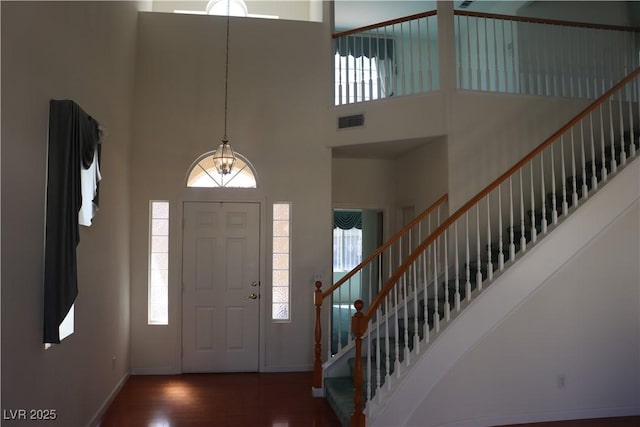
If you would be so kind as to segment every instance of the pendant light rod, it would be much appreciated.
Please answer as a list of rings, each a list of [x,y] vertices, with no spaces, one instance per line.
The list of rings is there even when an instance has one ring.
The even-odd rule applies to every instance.
[[[230,0],[227,0],[227,12],[226,35],[226,47],[225,70],[225,92],[224,115],[224,131],[223,142],[228,142],[227,133],[227,120],[228,98],[228,89],[229,67],[229,38],[230,16]]]

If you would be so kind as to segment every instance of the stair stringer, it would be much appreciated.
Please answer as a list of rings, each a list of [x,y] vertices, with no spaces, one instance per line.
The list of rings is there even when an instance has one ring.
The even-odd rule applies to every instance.
[[[531,296],[541,286],[621,215],[640,200],[640,161],[636,157],[615,174],[610,176],[606,184],[583,201],[556,227],[525,252],[524,258],[518,258],[474,298],[471,304],[454,318],[449,323],[420,355],[412,358],[413,362],[389,388],[384,387],[379,398],[367,403],[369,411],[367,426],[384,427],[398,427],[406,425],[419,405],[450,370],[454,368],[457,362]]]

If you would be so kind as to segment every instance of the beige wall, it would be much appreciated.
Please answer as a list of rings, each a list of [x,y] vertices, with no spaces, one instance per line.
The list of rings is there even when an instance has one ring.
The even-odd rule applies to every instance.
[[[135,114],[132,181],[132,302],[131,306],[132,368],[134,372],[180,372],[181,301],[180,296],[182,243],[181,231],[182,203],[186,200],[217,201],[255,201],[261,203],[262,227],[261,370],[307,370],[312,366],[312,303],[314,276],[319,275],[329,282],[331,271],[331,154],[325,143],[323,123],[330,97],[329,67],[316,52],[329,51],[329,39],[323,25],[315,23],[277,20],[231,19],[230,41],[229,116],[228,133],[232,146],[251,161],[257,172],[258,186],[257,190],[185,189],[185,179],[189,166],[199,155],[216,148],[223,135],[225,18],[210,16],[141,13],[139,24]],[[171,202],[169,326],[147,326],[147,273],[148,205],[150,199],[165,199]],[[292,322],[284,324],[271,323],[270,294],[271,204],[277,201],[292,201]]]
[[[66,427],[86,426],[129,369],[129,231],[130,135],[137,4],[128,2],[2,2],[2,328],[2,409],[56,409],[58,419],[45,424]],[[59,344],[45,351],[42,341],[42,305],[46,163],[49,99],[73,99],[108,129],[101,154],[103,179],[100,189],[100,209],[91,228],[81,227],[77,256],[79,293],[75,307],[75,333]],[[3,420],[2,425],[24,425]]]

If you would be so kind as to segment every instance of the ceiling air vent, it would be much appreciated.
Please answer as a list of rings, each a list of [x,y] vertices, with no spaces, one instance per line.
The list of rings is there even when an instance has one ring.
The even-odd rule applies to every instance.
[[[338,129],[342,129],[347,128],[363,126],[364,124],[364,114],[356,114],[358,115],[343,116],[338,118]]]

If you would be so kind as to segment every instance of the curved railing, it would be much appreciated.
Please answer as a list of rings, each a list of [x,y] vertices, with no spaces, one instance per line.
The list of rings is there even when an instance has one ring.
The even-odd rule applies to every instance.
[[[398,377],[429,341],[430,330],[438,331],[482,290],[486,280],[492,280],[495,271],[502,271],[542,235],[550,231],[560,218],[569,214],[630,159],[634,158],[640,145],[640,67],[611,88],[526,156],[452,214],[425,239],[415,249],[393,273],[367,308],[362,300],[355,303],[356,313],[352,319],[352,331],[355,337],[354,410],[351,420],[351,427],[364,427],[363,401],[382,394],[380,390],[391,374]],[[408,294],[412,283],[422,282],[426,285],[421,293]],[[393,316],[385,308],[393,304],[402,306]],[[423,319],[419,320],[420,310],[416,310],[416,300],[423,302]],[[426,283],[438,283],[429,295]],[[434,269],[425,268],[430,263]]]
[[[392,271],[400,265],[403,260],[419,242],[431,233],[447,214],[447,204],[448,197],[446,193],[439,198],[350,271],[324,291],[321,290],[322,282],[316,282],[315,301],[316,311],[315,340],[314,387],[320,388],[322,384],[322,347],[321,308],[324,300],[330,299],[338,305],[337,310],[332,306],[327,330],[332,332],[327,335],[327,343],[328,359],[334,354],[342,352],[343,347],[350,345],[353,337],[349,332],[349,325],[350,319],[354,312],[353,305],[355,301],[361,298],[364,289],[370,300],[379,291],[385,276],[389,276]],[[352,299],[353,294],[358,295]]]
[[[437,11],[434,10],[334,34],[334,51],[336,55],[335,70],[335,106],[373,100],[428,92],[438,90],[439,86],[437,28]]]
[[[455,10],[455,38],[457,87],[460,89],[525,94],[531,95],[597,99],[610,87],[640,65],[637,51],[639,47],[637,35],[640,28],[612,25],[606,25]]]

